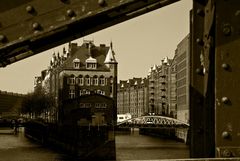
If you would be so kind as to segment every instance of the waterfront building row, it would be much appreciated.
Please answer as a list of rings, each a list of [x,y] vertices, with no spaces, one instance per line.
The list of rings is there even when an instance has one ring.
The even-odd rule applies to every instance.
[[[130,113],[134,117],[138,117],[142,115],[161,115],[173,117],[183,121],[189,124],[189,84],[190,80],[189,67],[190,69],[189,60],[190,51],[189,48],[189,34],[177,45],[173,59],[169,59],[168,57],[163,58],[160,65],[154,65],[149,69],[148,74],[145,78],[134,78],[127,80],[120,80],[118,84],[118,99],[117,104],[118,110],[118,114]]]

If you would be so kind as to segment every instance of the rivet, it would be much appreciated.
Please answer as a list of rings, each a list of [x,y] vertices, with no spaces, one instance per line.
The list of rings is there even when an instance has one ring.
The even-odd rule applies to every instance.
[[[40,24],[36,22],[32,24],[33,29],[36,30],[40,30],[41,28]]]
[[[222,97],[221,101],[225,104],[229,103],[229,99],[226,97]]]
[[[229,24],[225,24],[223,28],[223,32],[225,36],[230,36],[231,34],[231,26]]]
[[[203,17],[205,15],[203,10],[201,9],[197,9],[197,13],[198,15]]]
[[[204,43],[202,39],[198,38],[196,40],[197,44],[201,45],[202,47],[204,44]]]
[[[203,75],[203,69],[201,68],[197,68],[196,71],[197,74],[199,75]]]
[[[26,7],[26,11],[29,13],[33,13],[34,11],[34,10],[33,6],[30,6],[30,5]]]
[[[6,41],[6,36],[4,35],[0,35],[0,42],[2,43]]]
[[[106,4],[105,0],[98,0],[98,4],[101,6],[105,6]]]
[[[230,134],[226,131],[225,131],[223,132],[222,133],[222,138],[226,139],[230,138]]]
[[[229,65],[225,63],[223,63],[222,66],[223,69],[228,70],[229,69]]]
[[[68,11],[67,9],[67,14],[70,18],[71,17],[75,16],[75,12],[73,10],[69,9]]]

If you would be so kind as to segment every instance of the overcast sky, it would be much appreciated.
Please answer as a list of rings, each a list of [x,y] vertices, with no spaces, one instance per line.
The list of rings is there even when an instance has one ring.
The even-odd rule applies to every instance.
[[[166,56],[172,59],[177,45],[189,32],[189,12],[192,7],[192,0],[181,0],[181,1],[151,12],[136,18],[132,19],[95,33],[73,41],[81,45],[84,39],[87,40],[94,40],[95,45],[104,44],[109,46],[111,41],[113,42],[113,48],[116,54],[115,56],[118,62],[118,80],[126,80],[135,77],[146,77],[149,68],[155,64],[157,65],[161,64],[161,59]],[[39,76],[42,70],[48,67],[53,51],[62,53],[63,46],[68,46],[65,43],[64,45],[51,49],[16,63],[10,65],[4,68],[0,68],[0,90],[4,91],[20,93],[27,93],[33,91],[34,77]]]

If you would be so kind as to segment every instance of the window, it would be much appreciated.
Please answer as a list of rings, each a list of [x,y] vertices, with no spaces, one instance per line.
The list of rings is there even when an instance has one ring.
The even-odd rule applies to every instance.
[[[94,58],[90,56],[87,60],[86,58],[86,69],[96,69],[97,67],[97,60]]]
[[[86,108],[90,108],[91,106],[91,104],[90,103],[86,103],[85,106]]]
[[[82,96],[83,95],[83,91],[81,90],[79,90],[79,96]]]
[[[74,68],[77,69],[79,69],[80,65],[80,63],[76,62],[74,64]]]
[[[69,98],[73,99],[74,97],[75,99],[75,90],[69,90]]]
[[[105,78],[102,76],[101,75],[99,82],[100,85],[103,86],[105,85]]]
[[[87,75],[85,78],[85,84],[88,86],[90,86],[90,77]]]
[[[113,77],[112,76],[108,79],[110,79],[110,84],[114,83],[113,82]]]
[[[70,77],[69,79],[69,83],[70,85],[74,85],[75,83],[75,78],[74,77]]]
[[[105,95],[105,91],[98,90],[97,92],[98,94]]]
[[[91,107],[91,103],[80,103],[79,106],[79,108],[90,108]]]
[[[97,64],[95,63],[86,63],[86,68],[89,69],[96,69],[97,68]]]
[[[95,63],[87,63],[86,66],[87,69],[97,69],[97,64]]]
[[[82,76],[79,76],[78,81],[79,85],[82,86],[84,85],[84,80]]]
[[[80,67],[80,59],[76,58],[73,60],[73,68],[75,69],[79,69]]]
[[[96,86],[98,85],[98,80],[97,76],[94,76],[93,79],[93,85],[97,85]]]
[[[89,90],[88,90],[86,90],[86,94],[88,94],[89,96],[90,92]]]
[[[95,103],[95,108],[106,108],[107,107],[106,103]]]

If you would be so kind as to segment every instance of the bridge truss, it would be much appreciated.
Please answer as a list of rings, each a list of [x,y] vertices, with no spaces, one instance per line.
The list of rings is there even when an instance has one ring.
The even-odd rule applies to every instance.
[[[240,102],[239,96],[240,82],[239,70],[240,68],[239,60],[240,42],[240,12],[239,8],[240,4],[240,0],[193,0],[193,8],[190,14],[190,117],[190,156],[195,158],[230,157],[240,157],[240,131],[239,116],[240,110],[239,106]],[[178,1],[179,0],[72,0],[0,0],[0,68],[61,44],[105,28]]]
[[[128,127],[145,128],[188,128],[189,126],[190,125],[184,122],[183,121],[168,117],[162,116],[141,116],[141,117],[129,119],[121,122],[117,123],[117,126],[121,128],[122,127]]]

